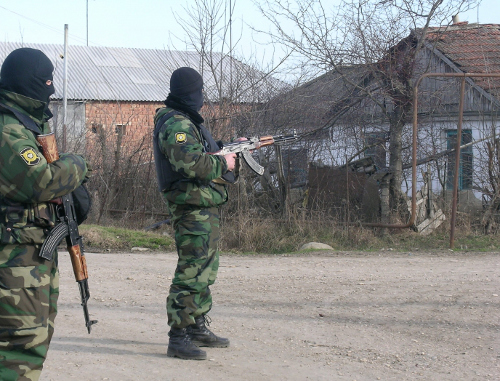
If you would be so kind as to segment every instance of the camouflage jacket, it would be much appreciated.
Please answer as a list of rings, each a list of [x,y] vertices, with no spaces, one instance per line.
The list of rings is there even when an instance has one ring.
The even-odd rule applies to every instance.
[[[183,115],[173,115],[164,124],[160,130],[158,138],[160,150],[167,158],[178,181],[174,181],[171,187],[163,192],[164,198],[170,203],[181,205],[186,204],[203,207],[211,207],[220,205],[226,202],[228,197],[225,185],[214,183],[213,180],[218,179],[227,172],[227,164],[223,156],[211,155],[205,153],[204,142],[199,129],[190,119]],[[158,110],[155,116],[155,124],[167,113],[172,112],[172,108],[166,107]]]
[[[49,126],[45,119],[44,111],[45,103],[8,91],[0,90],[0,225],[2,229],[1,243],[41,243],[43,235],[40,231],[54,226],[55,218],[52,205],[45,202],[69,193],[78,187],[84,179],[87,172],[87,166],[84,159],[80,156],[71,154],[61,154],[60,159],[50,164],[45,159],[42,154],[34,132],[24,126],[15,115],[13,110],[23,117],[29,117],[42,135],[50,132]],[[6,234],[6,227],[10,233]]]

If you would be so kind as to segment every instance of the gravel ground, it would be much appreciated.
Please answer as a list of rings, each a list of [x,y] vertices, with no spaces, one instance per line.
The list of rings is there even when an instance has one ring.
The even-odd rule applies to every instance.
[[[68,255],[62,250],[60,256],[61,277],[59,312],[56,322],[56,331],[40,381],[159,380],[346,380],[350,381],[397,380],[500,380],[500,262],[498,253],[414,252],[410,253],[380,252],[316,252],[307,254],[256,256],[222,255],[219,279],[212,289],[214,300],[211,329],[231,340],[231,347],[207,349],[208,361],[189,361],[166,357],[168,327],[166,323],[165,300],[176,261],[176,253],[152,253],[86,254],[90,277],[91,300],[88,305],[91,317],[100,321],[88,335],[85,329],[77,286],[74,281]]]

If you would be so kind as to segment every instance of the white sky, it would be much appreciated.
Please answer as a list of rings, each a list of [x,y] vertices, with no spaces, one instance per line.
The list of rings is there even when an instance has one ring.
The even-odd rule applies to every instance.
[[[144,48],[166,48],[170,46],[169,33],[182,37],[183,32],[172,13],[185,14],[183,7],[194,4],[194,0],[5,0],[0,0],[0,37],[5,41],[21,41],[33,43],[64,43],[64,24],[68,24],[70,45],[87,45],[87,3],[88,5],[88,45],[97,46]],[[243,14],[250,21],[260,20],[258,11],[251,0],[232,0],[235,6],[234,29],[241,29]]]
[[[89,13],[88,22],[88,45],[99,46],[137,48],[165,48],[184,49],[185,45],[177,41],[173,46],[171,42],[170,34],[183,38],[183,33],[172,14],[172,9],[180,14],[184,13],[182,5],[194,4],[194,0],[0,0],[0,37],[3,41],[64,44],[64,24],[68,24],[69,32],[68,43],[74,45],[87,45],[87,22],[86,9],[88,4]],[[262,29],[266,29],[265,18],[260,16],[252,0],[232,0],[236,5],[233,21],[233,35],[239,35],[242,29],[245,38],[239,44],[241,55],[254,55],[263,48],[256,45],[252,39],[252,33],[246,24],[251,24]],[[460,21],[500,24],[500,0],[483,0],[479,8],[460,15]]]

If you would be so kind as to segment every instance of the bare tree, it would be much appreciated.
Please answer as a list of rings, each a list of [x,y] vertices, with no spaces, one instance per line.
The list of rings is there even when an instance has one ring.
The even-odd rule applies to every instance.
[[[312,77],[327,72],[337,73],[352,88],[352,92],[364,97],[377,108],[382,119],[376,123],[388,125],[389,172],[393,175],[389,183],[393,210],[401,198],[402,172],[404,153],[404,131],[410,120],[413,101],[413,81],[416,72],[425,72],[425,68],[417,66],[415,58],[422,48],[429,26],[449,24],[453,16],[476,5],[477,0],[373,0],[343,1],[337,6],[332,6],[329,2],[318,0],[276,0],[260,2],[261,13],[275,26],[271,36],[276,44],[283,44],[293,51],[292,64],[298,63],[302,73],[305,66]],[[365,74],[354,79],[350,74],[355,66]],[[325,122],[324,128],[333,128],[337,119],[333,118]],[[359,103],[360,107],[368,107],[367,101]]]
[[[486,185],[481,190],[487,197],[489,201],[487,205],[481,222],[487,234],[492,233],[496,225],[495,215],[500,208],[500,139],[495,136],[490,141],[486,141],[484,145],[486,153],[485,173],[487,180]],[[493,131],[495,133],[494,128]]]

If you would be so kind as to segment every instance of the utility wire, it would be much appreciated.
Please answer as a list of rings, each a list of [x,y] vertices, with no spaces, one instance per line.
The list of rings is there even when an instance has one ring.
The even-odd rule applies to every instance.
[[[27,17],[21,14],[7,8],[3,6],[0,6],[0,8],[4,10],[36,24],[53,32],[62,35],[63,38],[64,36],[64,30],[61,28],[57,27],[57,28],[41,22],[37,20]],[[75,35],[70,34],[72,39],[76,40],[84,44],[88,44],[88,39],[82,38]],[[93,44],[97,46],[103,46],[98,44]]]

